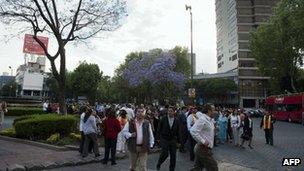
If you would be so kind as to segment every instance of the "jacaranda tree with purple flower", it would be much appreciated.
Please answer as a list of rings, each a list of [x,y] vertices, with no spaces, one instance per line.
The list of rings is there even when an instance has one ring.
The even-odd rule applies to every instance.
[[[131,88],[137,89],[139,94],[143,96],[149,96],[147,97],[141,97],[145,100],[152,100],[152,98],[175,100],[182,91],[185,84],[185,76],[183,73],[174,71],[176,66],[176,58],[172,52],[165,52],[161,51],[160,53],[153,53],[149,52],[143,53],[143,58],[136,58],[132,60],[128,63],[126,67],[123,71],[122,76],[128,83]]]

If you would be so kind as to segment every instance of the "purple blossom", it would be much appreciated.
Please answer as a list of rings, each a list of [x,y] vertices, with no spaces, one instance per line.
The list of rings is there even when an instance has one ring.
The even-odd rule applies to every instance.
[[[163,83],[172,83],[177,89],[182,89],[185,83],[185,78],[184,74],[180,73],[174,71],[176,64],[175,58],[173,54],[168,52],[163,52],[156,56],[155,54],[145,53],[143,59],[134,59],[128,63],[128,67],[124,70],[123,75],[124,79],[128,81],[129,85],[132,87],[136,87],[140,85],[145,81],[149,81],[153,85],[159,85]]]

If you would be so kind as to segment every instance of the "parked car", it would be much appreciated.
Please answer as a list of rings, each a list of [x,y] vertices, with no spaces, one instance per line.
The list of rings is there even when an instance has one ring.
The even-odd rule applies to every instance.
[[[260,117],[264,116],[263,111],[260,109],[254,109],[248,108],[250,109],[245,109],[244,113],[248,115],[248,116],[255,117]]]

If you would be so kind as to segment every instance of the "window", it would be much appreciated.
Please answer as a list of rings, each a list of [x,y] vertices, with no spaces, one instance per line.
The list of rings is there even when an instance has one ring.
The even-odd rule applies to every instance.
[[[232,56],[231,59],[233,61],[237,59],[237,54],[236,54]]]
[[[219,61],[222,59],[223,55],[224,54],[222,54],[218,56],[217,59]]]
[[[301,108],[301,104],[288,104],[287,106],[286,104],[287,111],[291,111],[289,112],[295,111],[299,111]]]

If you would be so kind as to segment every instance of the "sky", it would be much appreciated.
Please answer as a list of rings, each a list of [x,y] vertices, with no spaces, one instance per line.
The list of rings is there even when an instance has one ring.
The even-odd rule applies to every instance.
[[[72,43],[68,45],[66,49],[67,55],[67,68],[69,71],[73,70],[79,65],[80,61],[85,61],[89,63],[97,63],[105,75],[113,76],[115,70],[124,60],[127,54],[134,51],[147,51],[154,48],[170,49],[176,46],[190,47],[190,14],[185,8],[185,4],[192,6],[193,18],[193,50],[196,55],[196,73],[212,73],[216,73],[216,36],[215,13],[215,4],[214,0],[127,0],[129,14],[120,28],[115,31],[108,33],[100,33],[97,38],[92,39],[89,45],[81,44],[75,45]],[[5,27],[0,24],[0,76],[4,72],[11,72],[9,65],[13,68],[14,75],[18,66],[24,63],[24,54],[22,53],[23,41],[23,35],[18,35],[6,43],[3,37],[10,34],[17,34],[18,30]],[[52,48],[53,40],[50,40],[49,47]],[[46,67],[49,68],[48,61]]]

